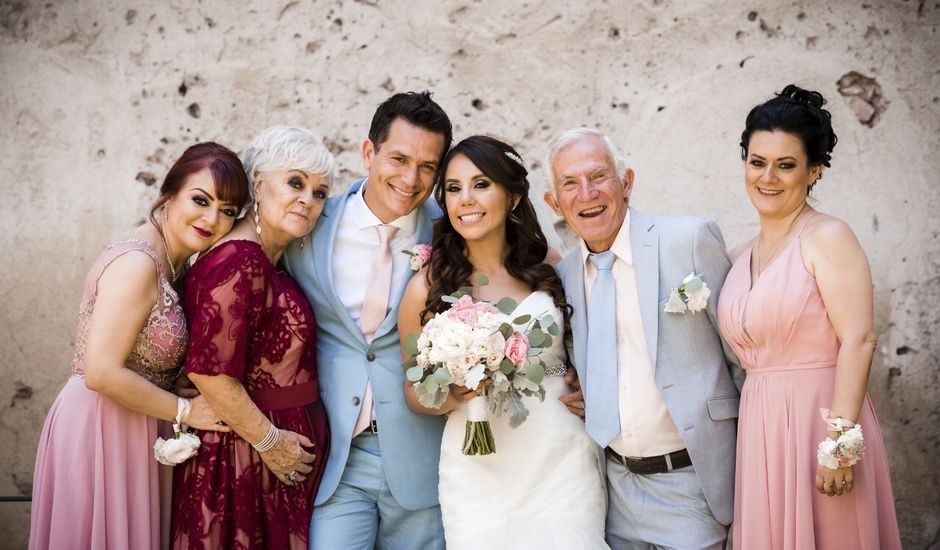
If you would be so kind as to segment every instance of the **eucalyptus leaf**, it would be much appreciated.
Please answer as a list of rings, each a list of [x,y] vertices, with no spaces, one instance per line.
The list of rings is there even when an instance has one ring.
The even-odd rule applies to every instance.
[[[547,328],[547,332],[552,335],[554,336],[558,336],[560,332],[560,328],[556,322],[552,322]]]
[[[406,372],[406,376],[409,381],[413,382],[417,382],[421,380],[424,373],[424,371],[421,367],[416,366],[409,368]]]
[[[406,371],[411,368],[417,366],[417,359],[414,355],[404,362],[403,367]]]
[[[454,303],[458,301],[458,298],[456,298],[450,295],[443,295],[440,300],[446,303]]]
[[[479,274],[476,279],[478,287],[479,286],[485,286],[489,284],[490,282],[487,276],[483,274]]]
[[[510,314],[516,309],[517,305],[515,301],[508,297],[504,297],[495,303],[494,306],[501,312],[506,315]]]
[[[406,336],[402,341],[402,345],[405,352],[410,356],[416,356],[418,352],[417,343],[421,333],[416,332]]]
[[[685,293],[694,292],[699,291],[702,287],[702,281],[699,277],[695,277],[690,280],[683,285],[685,289],[683,289]]]
[[[532,382],[536,384],[540,384],[544,378],[544,368],[540,364],[536,363],[531,363],[526,370],[526,377]]]
[[[528,337],[529,343],[531,347],[544,347],[543,344],[546,337],[545,333],[539,330],[534,330],[529,333]]]
[[[515,318],[512,322],[516,325],[522,325],[529,322],[531,320],[532,316],[528,314],[526,314]]]
[[[504,323],[500,325],[499,331],[502,335],[504,339],[508,339],[512,335],[513,331],[512,326],[507,323]]]
[[[543,349],[542,347],[531,347],[527,353],[527,357],[532,357],[537,356],[542,353]]]
[[[432,376],[437,383],[443,386],[449,384],[453,381],[451,374],[446,368],[438,368],[433,374]]]
[[[501,362],[499,366],[500,371],[507,376],[515,370],[515,366],[508,358],[504,358]]]
[[[541,344],[543,348],[547,348],[551,347],[553,340],[552,336],[548,334],[543,333],[544,337],[542,344]]]

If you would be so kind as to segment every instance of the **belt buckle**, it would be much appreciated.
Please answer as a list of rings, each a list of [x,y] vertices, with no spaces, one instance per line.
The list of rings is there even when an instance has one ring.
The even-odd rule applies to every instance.
[[[375,419],[370,419],[369,429],[373,435],[378,433],[377,424],[376,420]]]

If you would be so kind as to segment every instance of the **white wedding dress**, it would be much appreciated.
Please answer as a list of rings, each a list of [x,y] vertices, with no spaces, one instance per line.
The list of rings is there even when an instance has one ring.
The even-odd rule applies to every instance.
[[[465,404],[451,412],[446,424],[441,448],[439,493],[447,550],[492,550],[607,549],[604,539],[606,514],[606,484],[602,450],[585,434],[583,421],[568,411],[558,398],[570,391],[562,378],[566,356],[562,337],[555,337],[550,348],[543,350],[542,357],[549,371],[542,384],[547,394],[541,403],[537,397],[523,398],[530,414],[520,426],[511,429],[506,415],[489,416],[497,451],[491,455],[469,456],[462,454],[467,409]],[[562,329],[562,315],[547,292],[539,291],[531,294],[518,304],[513,317],[529,314],[535,317],[551,312]]]

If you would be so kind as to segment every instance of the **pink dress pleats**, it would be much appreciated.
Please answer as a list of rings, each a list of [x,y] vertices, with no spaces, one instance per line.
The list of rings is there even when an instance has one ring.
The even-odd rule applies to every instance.
[[[160,280],[158,298],[125,366],[164,389],[171,389],[188,341],[185,319],[175,291],[169,283],[153,248],[146,241],[130,240],[112,244],[96,261],[86,278],[77,330],[72,374],[50,409],[41,434],[34,474],[29,549],[164,549],[168,544],[170,471],[153,460],[152,446],[160,431],[166,433],[168,425],[122,406],[102,394],[87,389],[83,374],[89,322],[96,301],[98,281],[106,267],[119,257],[131,251],[143,252],[156,261]]]
[[[778,550],[843,549],[872,550],[901,548],[885,449],[875,413],[867,393],[858,420],[865,434],[866,452],[855,468],[855,487],[852,493],[831,497],[818,493],[814,485],[817,466],[816,447],[826,436],[826,428],[818,409],[829,408],[834,385],[839,342],[814,279],[804,267],[799,235],[770,264],[751,287],[751,249],[737,258],[723,286],[718,309],[719,326],[723,336],[739,358],[747,374],[741,397],[737,445],[733,539],[735,548]]]

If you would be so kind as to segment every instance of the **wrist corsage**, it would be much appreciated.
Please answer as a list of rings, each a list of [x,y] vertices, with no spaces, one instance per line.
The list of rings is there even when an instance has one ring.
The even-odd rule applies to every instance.
[[[829,409],[820,409],[821,416],[831,431],[839,432],[839,436],[834,440],[829,436],[818,444],[817,456],[818,464],[832,470],[855,465],[860,459],[864,452],[864,441],[861,426],[839,417],[834,417]]]
[[[711,291],[700,275],[697,275],[693,272],[686,277],[677,288],[672,288],[669,298],[664,308],[664,312],[669,313],[683,313],[687,311],[694,313],[702,310],[706,307]]]
[[[431,257],[432,247],[428,244],[417,244],[409,250],[402,250],[402,252],[410,256],[410,266],[413,271],[418,271],[424,267]]]
[[[197,454],[197,450],[200,446],[200,440],[195,434],[187,432],[187,427],[182,420],[187,417],[192,405],[191,401],[180,397],[177,404],[177,414],[173,425],[174,431],[174,437],[169,439],[158,438],[154,444],[154,458],[162,464],[171,466],[181,463]]]

